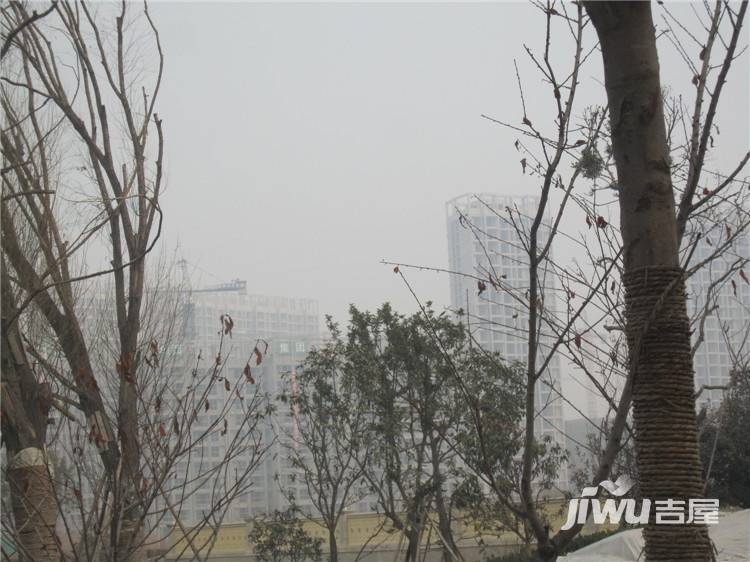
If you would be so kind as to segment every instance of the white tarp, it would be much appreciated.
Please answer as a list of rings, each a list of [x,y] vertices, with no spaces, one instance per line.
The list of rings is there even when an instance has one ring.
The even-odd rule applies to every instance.
[[[718,551],[717,562],[750,562],[750,509],[731,513],[721,513],[718,525],[709,526],[709,534]],[[566,556],[558,558],[558,562],[635,562],[642,559],[641,552],[643,548],[642,530],[637,529],[621,532],[590,545]]]

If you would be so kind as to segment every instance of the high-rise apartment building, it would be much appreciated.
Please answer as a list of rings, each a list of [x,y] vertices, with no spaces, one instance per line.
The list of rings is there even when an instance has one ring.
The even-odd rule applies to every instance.
[[[688,279],[688,313],[694,321],[693,330],[693,344],[702,339],[694,356],[696,390],[704,386],[724,386],[729,382],[737,357],[748,356],[750,349],[750,286],[737,271],[725,277],[735,265],[750,258],[750,237],[746,234],[737,238],[729,248],[719,256],[705,264],[698,272]],[[697,264],[709,259],[717,250],[717,243],[705,237],[695,247],[691,264]],[[697,400],[698,404],[717,405],[722,399],[723,391],[719,389],[703,390]],[[745,275],[750,274],[750,268],[745,267]]]
[[[233,322],[231,338],[224,336],[221,357],[223,368],[221,375],[232,382],[242,378],[245,365],[252,359],[254,377],[259,390],[273,400],[290,385],[291,375],[304,360],[309,350],[320,343],[320,322],[317,300],[247,295],[245,281],[235,281],[221,285],[192,291],[185,319],[184,336],[180,357],[173,371],[178,378],[174,390],[179,396],[187,385],[193,384],[192,368],[199,353],[204,357],[203,369],[210,366],[220,346],[221,316],[228,313]],[[261,423],[262,445],[271,445],[250,478],[251,486],[234,499],[224,522],[240,522],[250,517],[288,507],[288,502],[281,490],[294,495],[296,504],[305,509],[310,503],[306,488],[299,472],[290,465],[286,448],[293,436],[293,418],[285,408],[278,408],[273,415]],[[183,482],[186,471],[196,473],[221,463],[228,463],[224,474],[243,473],[251,459],[250,455],[240,455],[225,462],[225,457],[244,415],[241,401],[235,401],[227,413],[228,432],[212,431],[203,441],[200,454],[179,463],[174,481]],[[182,505],[181,517],[188,524],[199,522],[212,504],[211,489],[196,489]],[[214,422],[219,411],[201,412],[192,429],[197,437]],[[218,406],[226,400],[226,390],[222,384],[213,384],[208,399]],[[265,352],[268,343],[267,351],[260,366],[254,364],[256,344]],[[167,527],[172,523],[169,517],[163,522]]]
[[[472,335],[483,348],[500,354],[509,362],[517,361],[527,363],[528,313],[508,291],[494,290],[486,280],[487,290],[479,292],[477,280],[464,274],[488,279],[490,274],[512,288],[516,296],[523,297],[530,284],[528,257],[524,249],[524,241],[517,231],[528,232],[539,203],[538,196],[512,197],[486,193],[462,195],[446,203],[449,252],[449,269],[455,273],[450,276],[451,307],[455,310],[462,309]],[[556,354],[550,361],[537,387],[535,432],[538,437],[548,436],[564,447],[563,404],[558,394],[561,390],[560,358]],[[554,306],[554,277],[542,270],[542,284],[546,308]],[[546,357],[553,339],[543,333],[540,343],[540,357]],[[540,245],[547,241],[547,228],[543,227],[540,233]],[[559,485],[564,486],[567,479],[563,469]]]

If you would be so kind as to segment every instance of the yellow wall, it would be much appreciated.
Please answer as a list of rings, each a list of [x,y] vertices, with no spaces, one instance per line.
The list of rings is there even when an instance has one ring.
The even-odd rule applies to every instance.
[[[247,553],[250,549],[248,538],[248,523],[237,523],[235,524],[226,524],[221,526],[212,552],[217,554],[228,553]],[[213,529],[206,527],[196,533],[188,534],[193,540],[193,544],[199,551],[205,549],[210,543],[213,533]],[[192,552],[184,535],[176,528],[170,538],[170,544],[176,544],[176,548],[172,551],[176,554],[182,552],[184,548],[187,548],[186,553]]]
[[[398,544],[401,540],[401,533],[394,529],[390,522],[382,515],[371,513],[365,513],[363,514],[348,514],[342,523],[345,527],[346,531],[347,545],[355,545],[360,546],[366,543],[379,529],[380,531],[375,538],[371,542],[378,544]]]
[[[337,530],[337,541],[340,548],[360,547],[369,540],[371,545],[395,546],[402,541],[401,533],[394,529],[382,515],[371,513],[344,514]],[[252,549],[247,538],[252,522],[223,525],[220,529],[212,553],[217,554],[251,553]],[[513,532],[494,533],[490,530],[478,531],[473,521],[467,519],[457,518],[453,525],[456,541],[460,544],[475,543],[480,536],[486,544],[516,544],[520,541]],[[541,506],[540,510],[550,523],[553,533],[562,525],[567,513],[567,502],[555,500]],[[321,521],[304,520],[303,527],[308,534],[322,540],[324,551],[328,546],[328,534]],[[200,549],[205,548],[212,533],[211,529],[206,528],[195,534],[194,544]],[[174,553],[180,552],[187,543],[179,530],[174,530],[169,544],[178,544]],[[611,524],[596,528],[597,530],[612,528]],[[437,521],[437,514],[431,514],[431,521]],[[375,538],[370,538],[380,529]],[[425,530],[426,537],[429,530]]]

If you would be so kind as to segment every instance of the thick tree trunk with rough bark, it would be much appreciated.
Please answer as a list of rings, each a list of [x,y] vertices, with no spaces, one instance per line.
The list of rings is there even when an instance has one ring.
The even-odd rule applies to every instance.
[[[38,448],[26,448],[15,454],[8,464],[7,477],[10,490],[12,508],[18,543],[21,551],[21,560],[32,562],[56,562],[60,560],[59,546],[55,534],[55,526],[58,514],[57,503],[47,459],[42,450]]]
[[[13,516],[21,559],[36,562],[60,561],[60,549],[55,533],[58,507],[52,480],[51,466],[45,451],[47,421],[50,405],[50,391],[48,383],[40,383],[31,369],[23,345],[17,321],[10,323],[6,319],[16,314],[16,306],[4,265],[1,277],[3,313],[0,356],[2,365],[0,394],[2,405],[2,433],[8,453],[8,462],[6,475],[9,486]]]
[[[683,272],[679,265],[677,227],[661,92],[658,57],[650,4],[646,2],[587,2],[585,6],[600,38],[611,123],[613,149],[617,168],[624,256],[624,273],[626,328],[630,354],[637,459],[642,496],[654,500],[685,500],[702,497],[703,486],[697,440],[693,371]],[[706,561],[711,559],[711,549],[706,527],[690,525],[656,525],[653,507],[651,517],[644,532],[647,561]]]

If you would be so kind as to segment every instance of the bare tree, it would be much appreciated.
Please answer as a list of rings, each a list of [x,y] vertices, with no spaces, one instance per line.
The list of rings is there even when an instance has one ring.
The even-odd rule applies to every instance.
[[[509,206],[503,210],[478,196],[474,205],[512,229],[515,252],[528,271],[529,284],[518,285],[494,265],[499,246],[510,242],[475,222],[471,213],[456,208],[457,218],[486,257],[486,264],[470,272],[428,268],[471,280],[481,303],[506,302],[498,296],[509,296],[514,319],[486,318],[466,309],[469,328],[513,334],[526,343],[525,421],[520,484],[500,497],[530,529],[542,560],[554,560],[582,526],[555,533],[539,505],[540,482],[534,477],[535,421],[545,417],[545,401],[539,402],[540,393],[569,402],[554,382],[546,379],[545,370],[556,357],[565,357],[609,406],[611,419],[603,426],[591,419],[604,433],[591,483],[595,485],[609,476],[625,444],[640,430],[646,435],[636,447],[642,459],[638,465],[644,497],[700,497],[703,493],[694,431],[682,431],[695,420],[689,320],[685,312],[684,281],[731,251],[748,231],[746,182],[741,175],[749,157],[746,153],[728,173],[714,172],[709,179],[700,179],[706,157],[714,148],[716,129],[714,121],[724,81],[735,58],[745,51],[737,45],[745,7],[735,10],[722,2],[708,8],[701,24],[707,35],[695,55],[700,61],[693,81],[697,96],[691,111],[679,98],[668,98],[664,110],[656,65],[648,75],[650,91],[631,63],[643,54],[635,37],[618,36],[613,25],[639,11],[651,13],[649,4],[592,3],[586,8],[597,25],[594,11],[600,11],[608,32],[600,32],[604,52],[609,46],[617,52],[604,73],[619,91],[618,97],[608,96],[609,106],[589,108],[576,123],[576,94],[582,68],[597,46],[585,47],[584,32],[591,25],[583,6],[548,2],[536,4],[546,21],[542,54],[524,46],[529,59],[547,87],[555,121],[551,132],[534,117],[543,109],[527,107],[520,71],[516,68],[523,114],[519,125],[487,117],[515,135],[515,149],[521,154],[520,172],[539,180],[538,206],[530,212]],[[739,257],[711,281],[712,292],[743,281],[747,260]],[[570,64],[561,70],[551,45],[561,29],[572,50]],[[562,263],[551,254],[552,244],[561,239],[577,248],[581,257],[572,263]],[[681,49],[683,32],[696,38],[664,7],[668,39]],[[667,368],[668,361],[656,361],[667,375],[650,376],[654,352],[672,358],[679,347],[683,367]],[[657,61],[650,15],[647,24],[640,20],[638,31],[650,36],[649,65]],[[645,280],[643,266],[649,269],[647,289],[637,295],[630,289],[631,279]],[[715,309],[708,303],[691,320],[697,328]],[[635,432],[628,421],[633,392],[637,387],[639,404],[635,409]],[[696,243],[712,243],[714,249],[697,259]],[[635,137],[650,127],[661,128],[659,135]],[[704,528],[690,540],[707,546]],[[622,234],[615,225],[619,215],[610,204],[619,202]],[[475,434],[482,435],[481,417],[474,416]],[[674,449],[676,462],[665,462],[664,452]],[[584,224],[583,231],[568,227],[577,220]],[[649,234],[667,232],[652,244]],[[714,74],[717,78],[713,89],[705,86]],[[410,265],[393,263],[402,274]],[[678,539],[661,540],[667,549]],[[666,478],[675,483],[673,488],[662,487]],[[690,526],[672,533],[692,533]],[[685,557],[693,543],[685,540]],[[590,185],[588,194],[576,188]]]
[[[139,560],[163,538],[164,529],[184,538],[173,546],[201,560],[209,555],[232,501],[250,488],[252,474],[268,448],[261,438],[269,401],[247,369],[247,374],[223,373],[232,326],[229,314],[219,320],[222,340],[205,369],[199,350],[190,358],[194,365],[178,369],[188,294],[171,280],[171,268],[146,264],[162,230],[163,142],[162,124],[155,111],[163,70],[162,46],[146,4],[141,11],[124,2],[117,6],[91,6],[83,2],[55,2],[43,19],[30,15],[24,3],[12,2],[2,7],[2,24],[6,34],[8,73],[2,77],[2,129],[3,371],[3,435],[9,456],[8,473],[15,520],[2,522],[27,560]],[[182,505],[198,491],[210,491],[210,499],[200,521],[185,521]],[[225,456],[218,461],[205,460],[207,443],[216,434],[226,441]],[[69,465],[64,474],[53,474],[51,456]],[[208,401],[218,386],[224,388],[225,397]],[[258,351],[252,358],[259,366],[265,353]],[[70,551],[61,544],[63,536],[74,546]],[[96,268],[97,254],[109,263]],[[178,389],[176,380],[190,379]],[[58,520],[64,532],[54,532]]]
[[[709,58],[723,12],[733,20],[733,34],[711,98],[707,123],[700,124],[703,89],[699,89],[689,153],[688,176],[676,214],[655,33],[649,3],[619,4],[604,2],[585,5],[600,38],[612,132],[612,143],[618,178],[621,229],[624,249],[623,280],[625,287],[625,327],[629,345],[637,457],[642,495],[656,500],[700,498],[704,490],[698,446],[690,333],[684,285],[685,271],[679,260],[680,243],[689,215],[698,206],[694,199],[705,158],[711,121],[738,39],[747,4],[743,2],[736,13],[727,5],[718,2],[713,14],[711,31],[701,59]],[[652,515],[644,532],[647,560],[711,560],[712,554],[706,526],[695,525],[659,526]],[[708,80],[708,62],[704,62],[704,70],[698,75],[698,83]]]
[[[117,48],[114,58],[107,52],[97,19],[86,4],[55,4],[56,28],[37,23],[21,27],[30,17],[22,3],[12,3],[3,8],[3,20],[8,29],[20,29],[11,42],[21,69],[19,79],[3,78],[4,88],[27,100],[26,114],[17,114],[6,102],[5,114],[11,127],[3,133],[3,154],[8,158],[15,181],[2,184],[15,206],[3,205],[3,250],[26,299],[19,308],[33,301],[52,328],[70,367],[79,402],[88,419],[111,482],[115,502],[111,538],[114,559],[128,557],[141,514],[136,495],[141,483],[137,417],[138,401],[135,379],[145,344],[138,339],[145,278],[145,259],[161,229],[161,213],[158,202],[162,186],[163,140],[160,121],[153,111],[161,80],[162,57],[157,34],[146,9],[144,15],[154,33],[159,68],[150,100],[144,88],[141,101],[143,107],[133,105],[133,84],[129,82],[125,29],[127,11],[125,3],[116,19]],[[118,368],[123,382],[119,385],[117,418],[107,416],[73,294],[73,257],[98,230],[106,226],[109,232],[120,350]],[[61,223],[59,198],[50,184],[57,178],[51,177],[41,112],[49,113],[70,128],[86,157],[89,180],[95,189],[91,195],[99,206],[98,224],[86,230],[75,240],[69,240]],[[36,234],[40,260],[34,264],[19,246],[17,216]],[[76,65],[67,75],[56,41],[67,39]],[[150,155],[151,131],[156,140],[154,164],[146,163]],[[119,118],[127,125],[122,138],[112,128]],[[73,76],[84,95],[69,88]],[[119,139],[126,142],[121,150],[116,146]]]

